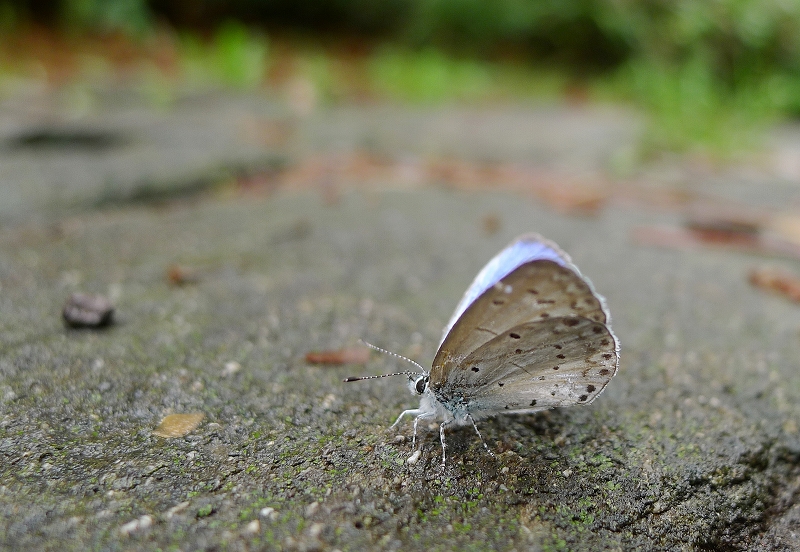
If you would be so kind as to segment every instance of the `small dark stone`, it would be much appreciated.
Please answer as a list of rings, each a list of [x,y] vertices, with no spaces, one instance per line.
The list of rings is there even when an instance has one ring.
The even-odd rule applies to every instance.
[[[113,320],[114,306],[105,296],[82,293],[73,293],[68,299],[63,309],[62,315],[65,322],[68,326],[75,328],[97,328],[106,326],[111,324]]]

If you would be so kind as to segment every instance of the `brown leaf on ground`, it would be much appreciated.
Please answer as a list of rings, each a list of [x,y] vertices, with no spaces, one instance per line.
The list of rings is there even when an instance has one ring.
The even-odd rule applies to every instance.
[[[750,271],[749,276],[749,282],[754,286],[764,290],[780,294],[794,302],[800,302],[800,277],[792,273],[782,269],[774,267],[759,267]]]
[[[169,284],[175,286],[180,286],[188,284],[193,284],[198,282],[198,277],[191,269],[177,265],[170,265],[167,270],[166,277]]]
[[[497,233],[500,229],[502,223],[500,217],[497,213],[489,213],[482,218],[482,227],[484,232],[488,235],[493,235]]]
[[[369,360],[370,353],[368,349],[358,348],[353,348],[349,349],[345,349],[310,352],[306,354],[305,358],[306,362],[314,364],[333,365],[356,364],[366,364]]]
[[[704,203],[699,203],[690,207],[685,224],[686,228],[696,234],[699,240],[713,242],[729,242],[738,243],[742,241],[757,239],[764,228],[767,219],[763,213],[759,210],[741,207],[712,205]]]
[[[605,206],[608,196],[606,191],[597,186],[571,183],[567,184],[562,183],[549,186],[543,186],[534,191],[536,196],[550,207],[564,214],[584,216],[596,215]]]
[[[800,260],[800,245],[768,235],[753,234],[711,229],[690,229],[663,225],[639,227],[633,230],[633,240],[637,243],[644,245],[677,249],[687,249],[710,246],[742,252],[791,258]]]

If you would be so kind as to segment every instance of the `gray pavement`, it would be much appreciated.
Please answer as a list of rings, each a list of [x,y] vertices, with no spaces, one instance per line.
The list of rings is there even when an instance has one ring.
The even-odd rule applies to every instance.
[[[142,107],[106,107],[83,127],[138,137],[97,152],[5,148],[0,155],[3,205],[0,228],[0,547],[18,549],[548,550],[784,550],[798,548],[800,474],[800,308],[748,285],[747,270],[765,259],[732,252],[661,250],[632,243],[630,230],[641,223],[680,221],[680,213],[614,202],[593,217],[568,217],[527,196],[504,191],[351,186],[343,180],[337,202],[310,188],[240,192],[228,185],[215,193],[150,204],[129,192],[146,179],[169,188],[227,166],[270,167],[324,150],[363,148],[394,155],[446,155],[537,163],[561,170],[602,174],[616,156],[634,146],[638,122],[620,111],[544,107],[484,112],[454,109],[438,112],[343,108],[296,120],[265,99],[217,97],[164,112]],[[305,352],[356,346],[359,337],[429,364],[445,322],[477,270],[512,237],[531,230],[557,241],[607,298],[623,351],[619,373],[593,405],[485,421],[479,427],[497,457],[488,456],[470,428],[451,431],[448,465],[441,469],[437,430],[421,427],[419,461],[409,465],[411,423],[387,430],[399,412],[417,405],[402,381],[389,379],[343,385],[344,376],[385,373],[400,366],[390,357],[374,355],[366,366],[310,366]],[[685,181],[692,171],[678,166],[682,186],[723,197],[784,206],[799,196],[796,182],[755,169],[726,171]],[[117,305],[116,323],[106,330],[66,330],[59,316],[65,300],[73,291],[103,292]],[[165,414],[205,413],[203,424],[182,438],[166,439],[152,434]],[[291,123],[291,136],[274,147],[242,130],[256,117]],[[6,111],[3,135],[12,138],[42,121]],[[198,281],[172,287],[164,274],[174,264],[190,267]],[[529,127],[549,130],[545,140]],[[796,270],[791,260],[772,263]]]

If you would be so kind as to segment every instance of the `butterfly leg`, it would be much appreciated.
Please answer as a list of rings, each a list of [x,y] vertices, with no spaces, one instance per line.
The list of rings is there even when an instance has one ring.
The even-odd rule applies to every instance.
[[[408,415],[415,416],[414,423],[414,428],[412,440],[412,448],[415,448],[416,437],[418,424],[419,420],[422,419],[428,418],[433,416],[433,413],[420,409],[410,409],[402,412],[394,423],[389,429],[391,429],[398,425],[404,416]]]
[[[434,413],[426,412],[419,415],[415,418],[414,423],[414,430],[412,440],[412,448],[415,448],[415,443],[417,431],[418,423],[420,419],[424,419],[432,417]]]
[[[481,442],[488,453],[493,457],[495,456],[493,452],[491,451],[486,443],[483,438],[475,423],[475,422],[471,415],[466,416],[468,417],[474,428]]]
[[[440,424],[440,438],[442,449],[442,467],[445,467],[446,454],[445,431],[445,427],[451,424],[454,420],[446,420]]]
[[[420,409],[410,409],[402,412],[398,417],[395,422],[391,425],[389,429],[391,429],[398,425],[405,415],[417,416],[422,415],[424,411]]]

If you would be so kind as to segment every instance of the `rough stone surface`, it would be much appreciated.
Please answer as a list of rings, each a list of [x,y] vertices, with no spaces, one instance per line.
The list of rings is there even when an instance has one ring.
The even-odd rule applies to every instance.
[[[29,217],[6,217],[0,235],[0,548],[57,550],[198,549],[396,550],[509,549],[787,550],[796,547],[800,516],[796,502],[800,481],[800,311],[797,306],[748,286],[746,271],[764,260],[733,252],[661,250],[632,243],[631,228],[646,222],[678,222],[678,214],[615,203],[590,218],[567,217],[518,194],[422,188],[412,192],[382,189],[344,191],[332,205],[315,192],[233,193],[156,205],[119,202],[113,208],[91,209],[100,188],[90,185],[80,193],[82,208],[51,209],[26,193],[28,173],[4,170],[4,190],[17,190]],[[343,385],[343,377],[396,370],[393,358],[374,355],[367,366],[322,367],[305,364],[305,352],[355,346],[359,337],[428,364],[445,321],[476,272],[510,237],[534,230],[558,242],[607,299],[622,346],[621,370],[594,404],[527,416],[493,418],[480,426],[496,457],[487,454],[469,427],[450,432],[448,465],[441,469],[438,432],[425,426],[420,431],[421,454],[412,461],[411,423],[386,431],[399,412],[416,404],[402,381],[387,379]],[[116,305],[115,324],[104,331],[66,330],[59,316],[65,297],[77,290],[106,294]],[[203,424],[183,438],[165,439],[152,433],[165,414],[205,413]],[[794,181],[761,177],[748,181],[765,205],[798,195]],[[175,264],[192,268],[196,283],[171,286],[166,271]],[[96,181],[96,162],[64,154],[87,179]],[[207,151],[204,167],[229,163],[226,147]],[[739,176],[728,195],[741,198],[746,178]],[[495,216],[500,230],[490,235],[482,221]],[[708,186],[726,195],[724,173]],[[133,165],[119,170],[135,177]],[[41,171],[58,170],[44,161]],[[154,165],[136,161],[144,172]]]

